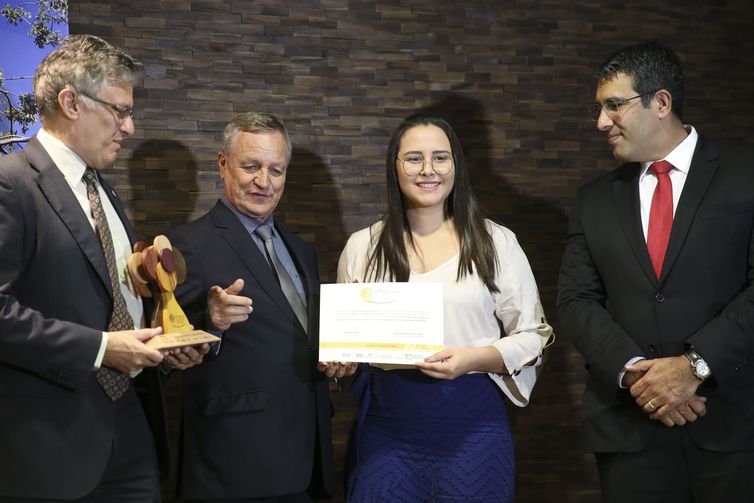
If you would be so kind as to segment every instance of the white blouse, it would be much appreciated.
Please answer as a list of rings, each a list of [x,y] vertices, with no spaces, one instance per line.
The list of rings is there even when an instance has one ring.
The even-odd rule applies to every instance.
[[[499,292],[492,294],[475,271],[457,280],[459,254],[432,270],[424,273],[410,272],[409,282],[441,282],[444,289],[444,346],[480,347],[492,345],[498,349],[510,375],[492,373],[488,374],[514,404],[522,407],[527,405],[537,377],[537,367],[541,364],[543,349],[553,341],[552,329],[547,323],[543,313],[535,280],[528,262],[512,231],[491,221],[485,220],[497,253],[498,265],[495,280]],[[364,281],[368,257],[378,238],[383,222],[378,222],[369,227],[358,231],[350,237],[340,257],[337,278],[338,283]]]

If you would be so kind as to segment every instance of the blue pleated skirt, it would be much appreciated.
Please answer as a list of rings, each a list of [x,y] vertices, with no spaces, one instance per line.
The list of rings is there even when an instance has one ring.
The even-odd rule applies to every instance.
[[[514,488],[514,450],[502,392],[486,374],[469,374],[450,381],[433,379],[416,370],[384,370],[364,365],[352,389],[360,398],[360,410],[349,442],[346,471],[346,498],[349,503],[401,503],[448,502],[507,503],[512,501]]]

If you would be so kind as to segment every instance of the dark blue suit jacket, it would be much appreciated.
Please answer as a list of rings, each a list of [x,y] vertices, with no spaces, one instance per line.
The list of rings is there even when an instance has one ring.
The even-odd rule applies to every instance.
[[[82,497],[93,489],[104,471],[112,445],[115,407],[97,383],[92,369],[101,341],[101,332],[107,329],[112,307],[112,290],[103,253],[97,237],[66,181],[37,139],[33,137],[24,150],[0,158],[0,453],[0,496],[10,496],[57,499]],[[143,402],[155,409],[148,410],[163,467],[167,468],[168,457],[159,376],[153,368],[143,371],[135,387],[144,391]],[[102,185],[133,241],[133,231],[112,188],[101,179]]]
[[[185,371],[183,383],[184,398],[180,488],[183,498],[212,499],[253,498],[288,494],[311,489],[323,495],[331,491],[331,406],[326,378],[316,368],[318,345],[319,281],[315,254],[311,246],[279,226],[278,230],[289,251],[302,278],[306,292],[309,317],[308,337],[285,297],[266,260],[238,218],[219,201],[207,214],[195,221],[166,232],[173,245],[183,253],[187,263],[188,279],[176,289],[176,297],[194,326],[199,329],[211,329],[207,313],[207,294],[213,284],[225,288],[240,277],[246,283],[240,295],[253,299],[253,311],[247,321],[234,325],[223,333],[219,354],[207,356],[204,364]]]
[[[754,449],[754,401],[751,394],[754,387],[754,316],[754,152],[751,148],[717,147],[700,137],[676,212],[659,282],[652,269],[640,220],[638,184],[640,165],[635,163],[625,165],[580,189],[572,215],[559,281],[558,308],[563,331],[585,358],[589,377],[583,400],[584,419],[583,438],[586,449],[598,452],[639,451],[652,441],[655,428],[665,427],[642,412],[627,391],[619,389],[616,380],[624,364],[633,356],[652,358],[682,355],[687,344],[693,345],[710,365],[714,376],[702,384],[697,393],[707,397],[707,415],[686,426],[694,441],[702,448],[717,451]]]

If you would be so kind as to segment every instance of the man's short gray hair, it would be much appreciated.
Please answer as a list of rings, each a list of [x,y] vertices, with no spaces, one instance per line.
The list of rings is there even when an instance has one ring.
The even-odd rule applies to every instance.
[[[46,56],[37,69],[34,79],[34,91],[40,117],[44,118],[54,115],[58,110],[57,96],[65,88],[71,88],[75,91],[96,95],[107,84],[129,85],[133,86],[141,69],[141,64],[128,54],[98,37],[91,35],[72,35],[63,39],[59,47]]]
[[[259,112],[247,112],[233,118],[227,125],[224,130],[222,152],[227,156],[232,150],[239,133],[244,132],[255,134],[264,133],[280,132],[283,136],[286,142],[288,151],[288,162],[290,162],[292,153],[292,145],[287,131],[283,123],[276,117],[270,114]]]

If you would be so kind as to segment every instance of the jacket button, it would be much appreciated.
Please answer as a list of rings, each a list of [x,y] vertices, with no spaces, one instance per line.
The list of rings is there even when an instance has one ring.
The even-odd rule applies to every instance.
[[[655,296],[655,298],[656,302],[660,303],[664,303],[666,299],[662,293],[658,292],[657,292]]]
[[[648,347],[648,351],[651,353],[655,353],[657,349],[656,345],[651,343]]]

